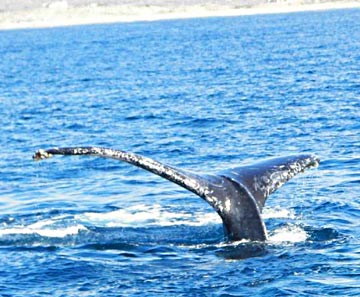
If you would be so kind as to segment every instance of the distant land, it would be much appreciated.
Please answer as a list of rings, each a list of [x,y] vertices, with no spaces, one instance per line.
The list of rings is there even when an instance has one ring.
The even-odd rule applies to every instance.
[[[320,10],[350,8],[360,8],[360,0],[350,1],[287,0],[237,0],[233,1],[227,0],[220,1],[202,0],[197,1],[193,0],[83,0],[21,0],[17,1],[11,0],[0,0],[0,29],[34,28],[77,25],[118,22],[147,21],[203,17],[248,15],[253,14],[282,13],[313,10]]]

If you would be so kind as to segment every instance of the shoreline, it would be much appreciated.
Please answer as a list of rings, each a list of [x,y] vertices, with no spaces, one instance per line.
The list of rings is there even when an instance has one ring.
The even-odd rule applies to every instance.
[[[350,1],[328,2],[308,4],[271,3],[248,7],[234,7],[223,5],[214,5],[216,4],[202,5],[164,6],[150,6],[146,5],[142,6],[126,5],[104,6],[99,6],[92,4],[88,6],[78,7],[69,7],[65,5],[60,5],[67,3],[59,1],[59,5],[28,10],[5,12],[0,12],[0,30],[45,28],[95,24],[120,23],[147,21],[155,21],[177,19],[204,18],[209,17],[221,17],[240,16],[262,14],[267,14],[290,13],[308,11],[318,11],[340,9],[360,8],[360,1]]]

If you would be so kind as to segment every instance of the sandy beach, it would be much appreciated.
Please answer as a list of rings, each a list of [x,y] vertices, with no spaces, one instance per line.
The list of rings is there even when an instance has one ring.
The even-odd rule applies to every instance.
[[[21,1],[15,1],[5,0],[0,5],[0,30],[27,28],[38,28],[92,24],[123,22],[147,21],[224,16],[234,16],[258,14],[281,13],[350,8],[360,8],[360,1],[335,1],[323,2],[297,1],[265,2],[260,0],[254,1],[248,1],[244,0],[238,1],[206,1],[174,0],[170,1],[158,0],[148,1],[104,0],[75,0],[47,1],[43,0]]]

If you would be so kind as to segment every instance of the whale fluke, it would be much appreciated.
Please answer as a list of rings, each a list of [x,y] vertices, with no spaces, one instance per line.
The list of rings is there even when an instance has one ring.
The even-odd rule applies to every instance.
[[[268,196],[297,174],[308,168],[318,166],[320,160],[312,154],[303,154],[269,159],[252,164],[225,170],[215,174],[199,174],[169,166],[149,158],[132,153],[108,148],[94,147],[68,147],[64,148],[54,148],[46,150],[38,150],[32,157],[36,160],[46,159],[54,155],[89,155],[121,160],[149,171],[181,186],[196,194],[205,200],[215,209],[222,219],[227,239],[233,241],[245,239],[255,241],[263,241],[267,239],[266,229],[261,217],[261,212]]]

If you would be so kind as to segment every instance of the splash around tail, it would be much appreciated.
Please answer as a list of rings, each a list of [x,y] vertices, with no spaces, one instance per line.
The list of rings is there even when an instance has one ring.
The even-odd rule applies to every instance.
[[[247,240],[260,241],[267,241],[267,233],[265,225],[261,217],[262,210],[268,196],[296,175],[311,167],[316,167],[319,163],[319,159],[311,154],[301,154],[269,159],[219,172],[218,174],[198,174],[171,166],[137,154],[108,148],[96,147],[67,147],[63,148],[54,148],[46,150],[37,150],[32,159],[37,160],[47,159],[55,155],[86,155],[114,159],[126,162],[151,172],[183,187],[199,196],[211,205],[221,218],[223,222],[226,237],[231,241]]]

